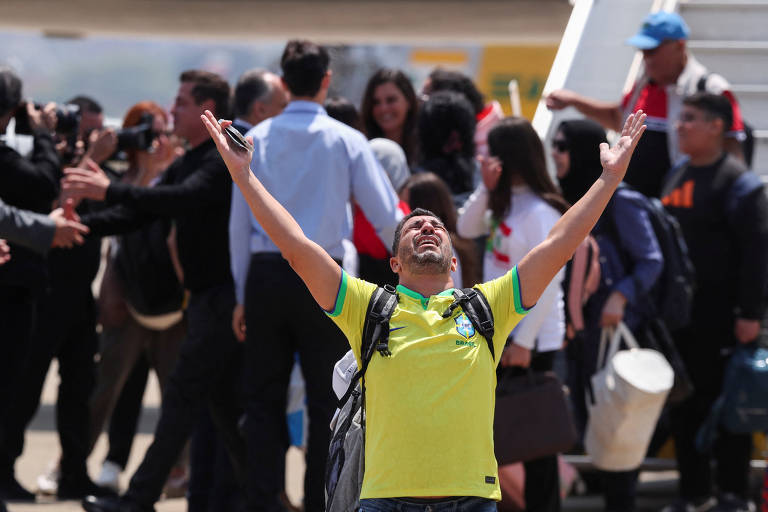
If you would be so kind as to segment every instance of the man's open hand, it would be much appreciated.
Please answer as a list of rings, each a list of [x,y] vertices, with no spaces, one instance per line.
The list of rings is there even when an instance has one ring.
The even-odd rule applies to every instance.
[[[103,201],[110,183],[109,179],[104,172],[96,163],[89,159],[85,159],[83,163],[84,167],[78,168],[68,168],[64,169],[65,177],[62,182],[62,187],[67,197],[71,197],[75,200],[88,199]]]
[[[231,121],[225,121],[220,125],[216,119],[210,111],[206,110],[201,119],[215,143],[234,181],[237,183],[247,179],[250,173],[250,164],[252,156],[252,151],[248,151],[234,147],[234,144],[230,144],[230,140],[223,130],[228,126],[231,125]],[[253,145],[252,137],[246,139]]]
[[[611,149],[607,143],[600,143],[600,159],[604,172],[611,176],[617,178],[620,182],[624,177],[633,152],[639,140],[646,128],[644,123],[647,116],[639,109],[636,113],[630,115],[624,124],[619,140]]]

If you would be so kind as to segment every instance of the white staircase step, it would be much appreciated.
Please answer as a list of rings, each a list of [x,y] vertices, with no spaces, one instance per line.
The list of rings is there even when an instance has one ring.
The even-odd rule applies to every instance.
[[[768,1],[763,0],[743,1],[698,1],[680,3],[680,13],[691,28],[690,40],[725,40],[742,41],[765,40],[768,29]]]
[[[756,130],[768,130],[768,85],[764,86],[750,85],[752,86],[738,85],[733,85],[732,90],[736,97],[740,105],[743,118]]]
[[[723,75],[731,84],[768,85],[768,41],[709,41],[691,40],[687,45],[695,57],[711,71]],[[766,37],[768,37],[768,28],[766,28]]]

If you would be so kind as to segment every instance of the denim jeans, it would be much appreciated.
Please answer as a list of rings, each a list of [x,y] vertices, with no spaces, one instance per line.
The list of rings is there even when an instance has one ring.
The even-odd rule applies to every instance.
[[[497,509],[495,501],[489,499],[476,497],[454,497],[436,502],[420,502],[414,499],[402,498],[387,498],[365,499],[361,500],[360,512],[496,512]]]

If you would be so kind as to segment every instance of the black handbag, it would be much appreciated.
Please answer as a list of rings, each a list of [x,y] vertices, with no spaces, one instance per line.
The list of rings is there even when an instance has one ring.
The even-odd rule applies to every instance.
[[[567,401],[566,389],[555,374],[551,372],[534,372],[529,369],[526,375],[509,376],[510,372],[502,369],[496,391],[496,401],[494,421],[494,441],[496,457],[499,465],[531,460],[568,451],[577,442],[577,433]]]

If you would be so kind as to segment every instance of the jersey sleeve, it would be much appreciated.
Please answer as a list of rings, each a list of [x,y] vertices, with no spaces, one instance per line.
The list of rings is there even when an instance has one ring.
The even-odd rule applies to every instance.
[[[523,308],[520,284],[516,266],[503,276],[476,286],[486,298],[491,308],[494,320],[494,338],[493,342],[498,364],[507,336],[526,314],[530,309]]]
[[[359,365],[361,361],[361,346],[363,326],[370,299],[376,289],[376,285],[350,276],[342,269],[342,275],[333,311],[326,311],[326,313],[345,335]]]

